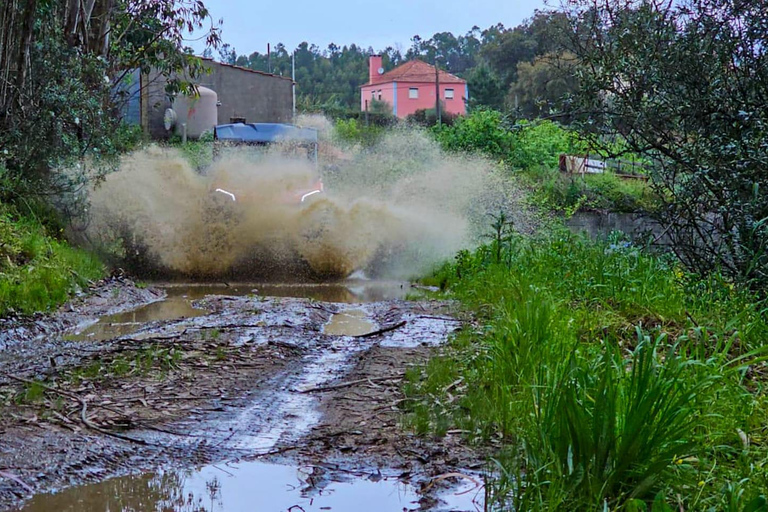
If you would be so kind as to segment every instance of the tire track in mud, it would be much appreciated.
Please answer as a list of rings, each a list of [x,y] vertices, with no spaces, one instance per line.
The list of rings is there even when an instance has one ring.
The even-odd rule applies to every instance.
[[[182,373],[201,373],[193,378],[170,383],[200,396],[199,402],[175,419],[154,414],[151,424],[158,428],[147,430],[139,423],[126,434],[152,444],[142,447],[102,436],[86,435],[92,441],[82,444],[83,433],[73,434],[58,425],[48,443],[45,433],[34,433],[42,442],[19,438],[12,444],[18,452],[31,445],[37,452],[36,462],[18,475],[29,480],[37,492],[97,481],[138,471],[259,458],[267,454],[267,459],[288,457],[298,461],[321,461],[334,456],[338,467],[394,467],[398,448],[381,456],[381,449],[369,460],[364,453],[339,455],[337,448],[317,440],[338,435],[328,429],[335,421],[347,430],[355,429],[355,413],[368,414],[364,408],[350,415],[336,395],[335,386],[349,384],[362,362],[379,352],[404,353],[398,367],[390,367],[387,377],[403,371],[411,352],[425,358],[432,348],[444,343],[459,323],[445,314],[445,303],[420,303],[394,300],[362,304],[341,304],[282,298],[211,296],[194,303],[210,311],[208,315],[176,321],[152,322],[129,339],[149,343],[154,339],[161,346],[184,346],[181,350],[206,353],[215,332],[218,346],[228,346],[242,365],[225,358],[217,363],[185,367]],[[369,339],[324,334],[322,330],[334,314],[355,310],[372,323],[372,330],[405,322],[403,327]],[[105,392],[111,398],[133,385],[128,378],[110,383]],[[0,482],[0,511],[9,496],[6,482]],[[394,424],[384,436],[392,439],[402,435]],[[60,454],[46,459],[45,452],[61,447]],[[381,374],[364,375],[368,381],[377,379]],[[193,389],[200,381],[204,389]],[[77,446],[89,446],[83,453]],[[389,393],[398,388],[389,385]],[[0,465],[5,459],[0,452]]]
[[[251,457],[270,453],[273,449],[299,444],[324,418],[319,408],[320,399],[313,391],[335,386],[344,379],[366,353],[375,348],[405,349],[423,346],[435,347],[445,342],[450,332],[458,325],[455,319],[422,315],[410,310],[411,304],[383,302],[362,305],[358,304],[339,308],[332,305],[326,311],[335,314],[343,314],[348,311],[363,312],[375,331],[378,325],[392,325],[405,321],[403,327],[370,339],[364,339],[354,336],[318,334],[309,338],[299,336],[280,340],[282,344],[303,351],[301,357],[282,372],[259,384],[245,403],[224,414],[218,415],[194,426],[181,422],[175,427],[190,427],[189,434],[192,439],[206,438],[207,458],[215,458],[217,454]]]

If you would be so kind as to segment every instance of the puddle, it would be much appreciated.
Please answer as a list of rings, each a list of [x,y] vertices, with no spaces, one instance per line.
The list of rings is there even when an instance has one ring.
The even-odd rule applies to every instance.
[[[180,297],[170,297],[165,300],[152,303],[130,311],[102,317],[96,322],[69,334],[64,337],[67,341],[101,341],[131,334],[139,329],[143,324],[153,321],[173,320],[206,315],[208,311],[192,307],[190,301]]]
[[[368,319],[365,312],[361,310],[348,310],[333,315],[327,324],[323,328],[323,333],[328,335],[349,336],[359,336],[376,330],[376,325]]]
[[[170,297],[174,296],[185,297],[191,300],[200,299],[207,295],[227,295],[238,296],[257,295],[269,297],[304,298],[325,302],[346,303],[363,303],[398,299],[402,299],[412,291],[409,283],[394,281],[373,281],[362,279],[351,279],[343,281],[330,283],[233,283],[225,284],[221,283],[179,284],[171,283],[154,285],[165,289]]]
[[[160,283],[152,285],[166,290],[167,295],[166,299],[126,312],[102,317],[96,322],[64,335],[66,341],[102,341],[132,334],[141,328],[144,323],[155,321],[169,321],[206,315],[208,311],[192,307],[192,301],[201,299],[208,295],[217,295],[240,296],[255,295],[275,297],[306,298],[325,302],[348,303],[362,303],[404,298],[411,291],[409,283],[397,282],[383,282],[354,279],[336,283],[308,284],[266,284],[260,283],[214,284],[180,284]],[[339,332],[325,331],[329,334],[348,335],[363,334],[372,330],[370,323],[357,319],[355,326],[351,320],[345,324],[340,320]],[[343,330],[343,325],[347,325],[348,332]]]
[[[248,462],[206,466],[197,471],[178,471],[136,475],[111,479],[100,483],[71,488],[57,493],[34,496],[19,512],[95,512],[140,511],[217,512],[289,511],[384,512],[420,510],[419,505],[420,496],[414,486],[386,477],[377,472],[364,476],[345,477],[343,481],[329,481],[323,468],[315,466],[294,467],[258,462]],[[483,494],[474,488],[472,483],[439,495],[441,503],[431,510],[481,511]]]

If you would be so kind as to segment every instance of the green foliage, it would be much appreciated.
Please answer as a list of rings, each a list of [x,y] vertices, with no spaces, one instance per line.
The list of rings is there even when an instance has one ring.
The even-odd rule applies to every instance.
[[[503,108],[503,103],[504,93],[502,81],[486,63],[482,62],[470,71],[467,77],[467,81],[468,87],[471,92],[468,105],[469,109],[480,108],[488,108],[498,110]]]
[[[95,257],[47,235],[44,228],[36,221],[21,217],[10,207],[0,205],[0,316],[12,311],[28,314],[50,310],[65,301],[73,291],[87,286],[89,280],[101,278],[105,269]]]
[[[459,119],[451,126],[444,125],[435,127],[433,132],[437,140],[444,149],[452,151],[480,152],[489,156],[503,159],[509,156],[514,146],[514,135],[503,126],[503,118],[500,112],[491,110],[475,110],[469,115]]]
[[[331,110],[338,113],[354,110],[360,111],[360,87],[368,81],[368,56],[374,50],[363,48],[354,44],[340,47],[332,43],[324,50],[315,45],[302,42],[295,51],[295,64],[297,88],[297,106],[303,112],[313,112]],[[291,76],[292,70],[291,53],[283,43],[273,45],[270,56],[255,51],[248,55],[241,55],[235,59],[237,65],[260,71],[270,72],[284,76]],[[385,67],[400,63],[401,55],[393,50],[384,60]]]
[[[524,169],[531,169],[537,166],[545,166],[551,169],[556,169],[559,163],[559,155],[564,154],[582,154],[587,153],[587,147],[576,131],[564,127],[553,121],[544,120],[533,122],[521,122],[515,125],[515,142],[511,162],[514,167]]]
[[[0,80],[4,85],[0,91],[0,165],[4,166],[7,187],[2,198],[19,206],[41,197],[66,218],[82,213],[84,204],[82,191],[114,169],[120,154],[135,147],[141,140],[140,128],[124,126],[121,121],[125,98],[124,82],[132,79],[133,71],[139,69],[146,74],[151,68],[169,79],[168,93],[187,89],[202,70],[201,61],[183,48],[184,35],[199,29],[210,45],[218,43],[218,28],[202,26],[210,17],[202,1],[192,0],[126,1],[92,0],[85,9],[79,2],[57,0],[42,2],[5,2],[0,8],[5,23],[0,29]]]
[[[384,128],[374,124],[370,124],[366,126],[365,122],[360,119],[340,119],[335,122],[333,134],[334,140],[343,144],[361,144],[364,146],[372,146],[380,140],[384,133]]]
[[[433,132],[437,140],[444,149],[451,151],[479,152],[502,159],[511,167],[519,169],[529,169],[539,166],[557,168],[560,154],[577,154],[586,153],[586,146],[577,133],[551,121],[521,122],[511,126],[500,112],[491,110],[478,109],[459,119],[451,126],[436,127]]]
[[[465,117],[457,119],[453,126],[435,127],[431,132],[444,149],[452,151],[479,152],[500,160],[520,176],[522,182],[530,188],[532,201],[538,206],[570,215],[581,209],[589,208],[623,212],[650,211],[658,207],[658,200],[644,181],[624,180],[611,173],[597,175],[577,176],[562,174],[558,169],[560,154],[588,154],[588,147],[583,139],[575,132],[552,121],[542,120],[533,122],[521,121],[509,128],[503,116],[497,111],[475,110]],[[621,148],[620,142],[614,142],[611,147]]]
[[[464,251],[434,275],[434,280],[475,313],[482,326],[459,332],[446,353],[431,360],[422,371],[409,371],[405,392],[410,399],[406,420],[416,431],[440,434],[459,428],[472,440],[496,446],[496,468],[488,485],[489,510],[744,510],[760,506],[768,479],[768,449],[762,443],[763,422],[768,416],[760,368],[765,366],[768,325],[765,303],[748,291],[734,287],[721,280],[701,281],[682,272],[671,260],[649,256],[617,237],[607,242],[594,242],[560,230],[531,239],[512,236],[503,241],[500,257],[495,243],[502,239],[498,218],[492,230],[493,243],[471,252]]]
[[[541,55],[530,62],[520,62],[517,66],[517,78],[510,86],[506,101],[507,108],[528,118],[544,116],[563,111],[563,105],[570,95],[578,91],[578,82],[575,70],[577,62],[574,55],[568,52]]]
[[[192,167],[198,170],[202,170],[210,166],[213,161],[214,139],[212,132],[206,132],[198,140],[189,140],[182,144],[180,136],[175,136],[169,140],[169,145],[178,148],[185,159],[187,159]]]
[[[656,162],[653,184],[666,204],[655,213],[681,259],[698,273],[724,272],[756,288],[768,289],[768,174],[765,170],[768,148],[765,143],[768,112],[763,106],[768,95],[768,68],[765,64],[768,25],[763,3],[722,2],[718,0],[683,0],[663,6],[653,2],[603,2],[595,0],[574,0],[566,5],[573,29],[584,36],[575,50],[580,62],[580,88],[573,104],[574,112],[590,112],[588,118],[580,116],[582,128],[601,143],[607,133],[623,136],[629,148]]]
[[[588,209],[630,213],[635,212],[650,212],[659,207],[659,201],[646,181],[622,179],[611,173],[578,175],[565,174],[553,169],[541,166],[529,169],[522,174],[524,183],[527,183],[532,191],[531,197],[533,202],[544,209],[561,212],[568,216],[580,210]]]
[[[411,125],[421,126],[427,128],[436,126],[438,123],[437,111],[434,107],[429,109],[420,109],[411,114],[406,117],[406,122]],[[462,116],[455,115],[444,111],[444,106],[441,106],[440,117],[439,121],[441,125],[447,126],[451,126]]]

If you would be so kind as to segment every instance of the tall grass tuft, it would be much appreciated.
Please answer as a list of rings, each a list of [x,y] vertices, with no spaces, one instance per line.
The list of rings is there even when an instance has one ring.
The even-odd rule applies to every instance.
[[[455,427],[468,432],[469,440],[498,447],[488,477],[487,510],[739,510],[761,510],[768,481],[768,420],[767,311],[765,301],[716,277],[700,282],[667,259],[646,254],[619,237],[601,243],[558,230],[530,239],[511,236],[501,247],[495,237],[490,245],[462,253],[434,274],[434,281],[473,311],[481,327],[461,331],[445,352],[431,361],[421,372],[411,371],[405,391],[410,400],[406,421],[422,432],[442,433]]]

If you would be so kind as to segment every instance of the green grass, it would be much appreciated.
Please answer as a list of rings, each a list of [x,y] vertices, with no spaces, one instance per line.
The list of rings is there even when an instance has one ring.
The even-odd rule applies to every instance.
[[[105,271],[104,267],[94,255],[72,247],[63,241],[49,236],[45,228],[35,221],[18,215],[12,207],[0,204],[0,315],[5,315],[12,311],[28,314],[40,311],[49,311],[67,300],[76,289],[86,287],[89,281],[101,278]]]
[[[625,213],[653,211],[659,207],[660,202],[648,183],[644,181],[623,179],[611,173],[579,175],[564,174],[554,167],[539,166],[517,171],[523,182],[531,191],[532,201],[544,209],[560,212],[568,216],[580,210],[593,209]]]
[[[175,136],[168,142],[169,146],[177,148],[183,157],[188,161],[192,168],[200,171],[210,166],[213,161],[213,151],[214,145],[213,132],[204,134],[198,139],[188,139],[187,143],[182,143],[180,137]]]
[[[77,384],[85,380],[90,381],[100,381],[106,379],[130,376],[141,376],[154,375],[161,381],[167,372],[177,369],[183,355],[182,351],[173,347],[167,348],[154,346],[150,346],[124,355],[120,355],[110,360],[96,360],[86,365],[74,369],[68,373],[67,380]]]
[[[468,442],[495,446],[495,463],[489,485],[489,510],[678,510],[765,510],[761,495],[768,486],[768,411],[765,391],[767,326],[766,302],[716,277],[703,281],[686,274],[670,260],[649,256],[619,238],[597,243],[561,230],[535,238],[497,237],[490,245],[460,255],[430,278],[473,313],[481,325],[461,331],[445,351],[421,369],[408,371],[405,392],[409,399],[405,423],[422,434],[441,435],[452,428],[466,431]]]

